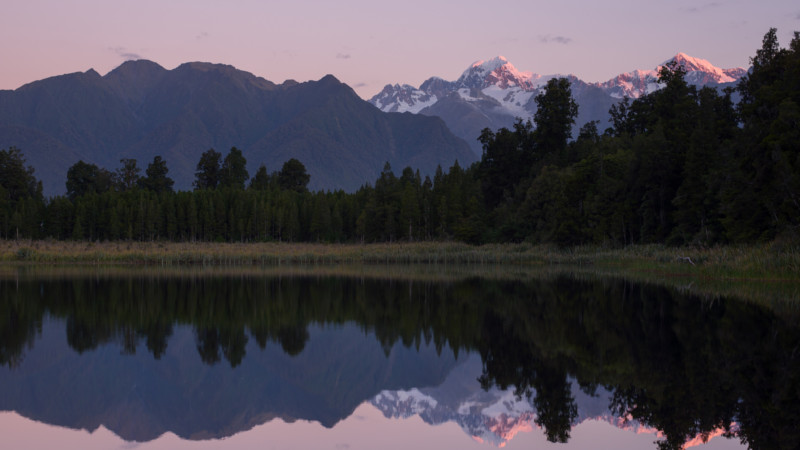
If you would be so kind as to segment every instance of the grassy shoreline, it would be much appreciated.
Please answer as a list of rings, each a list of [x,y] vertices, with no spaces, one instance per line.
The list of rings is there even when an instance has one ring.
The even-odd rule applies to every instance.
[[[521,244],[494,244],[475,246],[452,242],[390,243],[372,244],[251,243],[184,243],[162,242],[101,242],[0,240],[0,264],[48,264],[179,265],[220,265],[227,266],[295,264],[317,265],[336,264],[504,264],[590,266],[596,269],[648,272],[655,271],[667,276],[695,276],[715,278],[738,278],[776,280],[800,280],[800,246],[777,243],[709,248],[677,248],[658,245],[644,245],[613,249],[591,246],[562,249],[552,246]]]
[[[470,277],[497,279],[550,279],[561,276],[589,279],[619,278],[636,283],[655,284],[694,294],[711,301],[723,297],[734,297],[761,304],[793,316],[800,314],[800,247],[778,243],[705,249],[668,247],[657,245],[634,246],[621,249],[606,249],[598,247],[580,247],[568,249],[524,244],[505,244],[477,246],[446,242],[372,244],[214,243],[113,242],[0,241],[0,278],[25,276],[48,277],[72,277],[89,276],[339,276],[381,278],[403,281],[453,281]]]

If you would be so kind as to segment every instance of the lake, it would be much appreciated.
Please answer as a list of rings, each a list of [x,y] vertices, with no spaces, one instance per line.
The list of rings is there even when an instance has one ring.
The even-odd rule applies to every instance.
[[[462,268],[456,266],[208,268],[37,268],[5,266],[0,273],[0,432],[7,448],[277,448],[549,448],[570,449],[607,448],[799,448],[800,442],[800,329],[796,307],[770,308],[754,302],[611,278],[493,266]]]

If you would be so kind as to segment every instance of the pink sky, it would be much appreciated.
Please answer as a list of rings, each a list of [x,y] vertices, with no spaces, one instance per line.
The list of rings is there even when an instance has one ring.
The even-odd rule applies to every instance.
[[[275,82],[316,80],[330,73],[354,88],[362,97],[369,98],[389,83],[419,84],[433,74],[453,81],[474,61],[504,54],[518,69],[543,74],[572,73],[587,81],[602,81],[632,69],[649,69],[681,51],[724,68],[747,66],[770,26],[778,28],[782,46],[788,46],[793,30],[800,30],[800,5],[796,0],[634,1],[531,0],[461,1],[302,0],[284,1],[234,0],[116,0],[4,0],[0,22],[0,89],[15,89],[29,81],[93,68],[103,75],[128,59],[150,59],[169,69],[189,60],[230,64]]]

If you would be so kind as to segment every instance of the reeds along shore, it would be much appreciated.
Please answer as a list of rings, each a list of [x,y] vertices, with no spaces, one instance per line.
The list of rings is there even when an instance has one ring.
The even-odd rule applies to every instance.
[[[562,249],[554,246],[519,244],[500,244],[476,246],[452,242],[435,242],[360,244],[256,243],[183,243],[161,242],[100,242],[0,240],[0,262],[12,263],[62,264],[66,263],[174,265],[189,264],[223,265],[300,264],[340,264],[345,263],[368,264],[405,263],[444,264],[513,264],[591,266],[599,268],[634,270],[654,270],[712,277],[729,277],[779,279],[800,279],[800,245],[775,242],[767,244],[710,248],[668,247],[660,245],[645,245],[614,249],[591,246]]]
[[[586,279],[622,278],[631,282],[655,284],[689,292],[708,301],[724,298],[736,298],[768,307],[787,317],[800,317],[800,250],[797,246],[777,243],[704,249],[667,247],[656,245],[635,246],[619,249],[606,249],[598,247],[578,247],[569,249],[521,244],[472,246],[459,243],[435,242],[373,244],[215,243],[28,241],[0,241],[0,279],[24,276],[44,277],[123,276],[205,277],[210,276],[334,276],[378,278],[412,283],[428,281],[447,282],[473,277],[514,280],[534,280],[565,276]]]

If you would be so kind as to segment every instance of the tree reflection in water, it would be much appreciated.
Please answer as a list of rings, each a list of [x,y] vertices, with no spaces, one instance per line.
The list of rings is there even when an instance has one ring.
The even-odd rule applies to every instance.
[[[709,301],[663,288],[615,280],[581,281],[565,276],[545,280],[507,281],[472,278],[446,282],[386,280],[324,276],[268,277],[243,276],[149,277],[134,276],[0,281],[0,362],[13,370],[22,363],[27,346],[32,346],[46,316],[65,319],[68,346],[81,354],[115,341],[126,354],[135,354],[142,342],[156,360],[165,354],[175,325],[193,326],[197,351],[205,364],[227,363],[234,368],[242,363],[251,336],[262,350],[270,342],[277,342],[288,355],[300,355],[309,341],[308,325],[353,323],[375,335],[387,353],[398,341],[409,348],[432,342],[440,353],[446,346],[454,352],[477,351],[483,360],[482,387],[514,388],[517,396],[528,398],[537,412],[535,420],[552,442],[567,442],[578,412],[570,387],[573,379],[589,394],[601,386],[613,393],[609,409],[619,416],[662,431],[661,448],[681,448],[689,440],[722,430],[754,448],[797,448],[800,444],[800,367],[798,363],[800,331],[793,318],[781,317],[761,307],[741,301]]]

